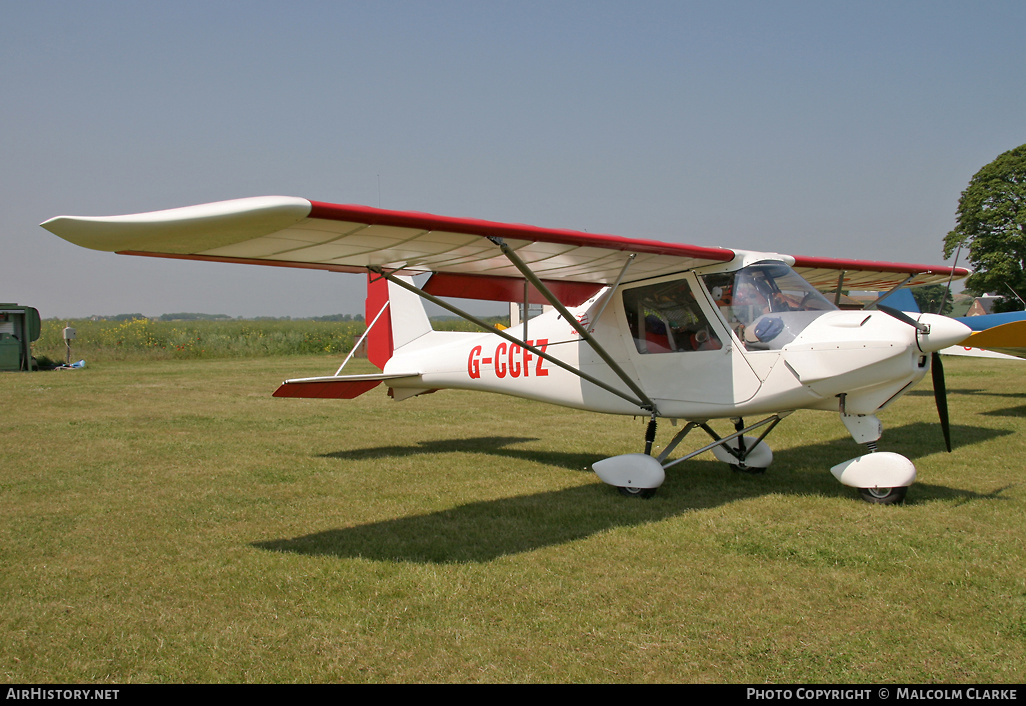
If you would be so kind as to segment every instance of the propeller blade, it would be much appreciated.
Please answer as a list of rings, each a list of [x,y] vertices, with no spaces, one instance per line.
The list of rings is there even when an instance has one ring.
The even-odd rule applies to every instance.
[[[877,308],[887,314],[917,329],[917,331],[922,331],[923,329],[921,324],[906,313],[891,307],[882,305],[878,305]]]
[[[950,429],[943,368],[939,352],[933,352],[932,357],[931,369],[935,399],[947,451],[951,453]]]

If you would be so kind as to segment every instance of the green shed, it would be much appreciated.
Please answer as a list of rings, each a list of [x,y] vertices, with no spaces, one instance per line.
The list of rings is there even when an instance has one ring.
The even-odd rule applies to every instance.
[[[9,303],[0,303],[0,371],[29,371],[35,368],[31,352],[31,343],[39,338],[41,329],[41,322],[39,314],[35,308]]]

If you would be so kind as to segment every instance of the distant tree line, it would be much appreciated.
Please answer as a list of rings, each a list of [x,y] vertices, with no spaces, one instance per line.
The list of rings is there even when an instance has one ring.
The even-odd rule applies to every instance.
[[[184,312],[180,313],[174,313],[162,314],[157,319],[161,321],[198,321],[203,320],[207,321],[214,320],[229,320],[232,318],[224,314],[218,314],[214,315],[201,313],[191,313]]]

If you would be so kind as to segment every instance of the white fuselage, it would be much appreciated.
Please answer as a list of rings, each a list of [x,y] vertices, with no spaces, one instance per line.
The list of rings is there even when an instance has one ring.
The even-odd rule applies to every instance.
[[[654,403],[657,416],[695,420],[756,415],[801,408],[841,410],[850,415],[872,415],[921,379],[930,368],[929,350],[914,328],[880,311],[792,311],[773,315],[785,329],[797,321],[792,339],[779,347],[761,350],[730,327],[696,272],[653,281],[685,284],[693,294],[691,305],[697,307],[717,348],[658,349],[635,340],[642,334],[632,333],[624,291],[640,285],[625,285],[615,291],[605,290],[571,312],[629,377],[636,381]],[[632,415],[649,414],[643,406],[626,400],[495,334],[430,332],[397,350],[384,372],[417,370],[421,376],[394,383],[397,399],[430,389],[456,388],[488,391],[598,412]],[[580,371],[629,394],[627,386],[558,312],[552,310],[527,322],[527,343]],[[963,325],[945,328],[951,319],[928,317],[945,331],[935,338],[961,340]],[[524,324],[505,331],[523,341]]]

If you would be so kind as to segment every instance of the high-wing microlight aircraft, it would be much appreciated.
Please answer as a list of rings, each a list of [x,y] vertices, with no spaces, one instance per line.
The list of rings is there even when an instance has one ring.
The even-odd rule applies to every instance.
[[[917,475],[913,463],[899,454],[876,450],[883,430],[878,415],[932,370],[942,428],[951,449],[939,351],[970,336],[968,326],[935,314],[908,315],[881,303],[859,312],[838,309],[841,290],[886,290],[947,281],[969,274],[961,268],[795,256],[644,240],[272,196],[227,201],[149,213],[107,217],[55,217],[41,226],[70,242],[92,249],[135,255],[316,269],[368,275],[368,356],[383,372],[286,380],[274,394],[280,397],[353,398],[384,382],[395,401],[446,388],[489,391],[602,413],[648,418],[643,452],[614,456],[592,465],[599,478],[628,496],[649,497],[665,481],[665,470],[708,450],[739,471],[763,472],[773,459],[765,437],[791,411],[808,408],[836,412],[853,439],[869,451],[830,469],[835,477],[870,503],[900,503]],[[549,304],[549,312],[500,331],[442,297]],[[433,331],[422,301],[430,301],[482,327],[482,333]],[[653,448],[657,418],[683,421],[683,425],[656,457]],[[710,443],[672,460],[670,456],[688,434],[697,429],[709,435]],[[714,420],[727,420],[733,429],[722,434],[713,430]],[[430,275],[418,285],[415,275]]]

